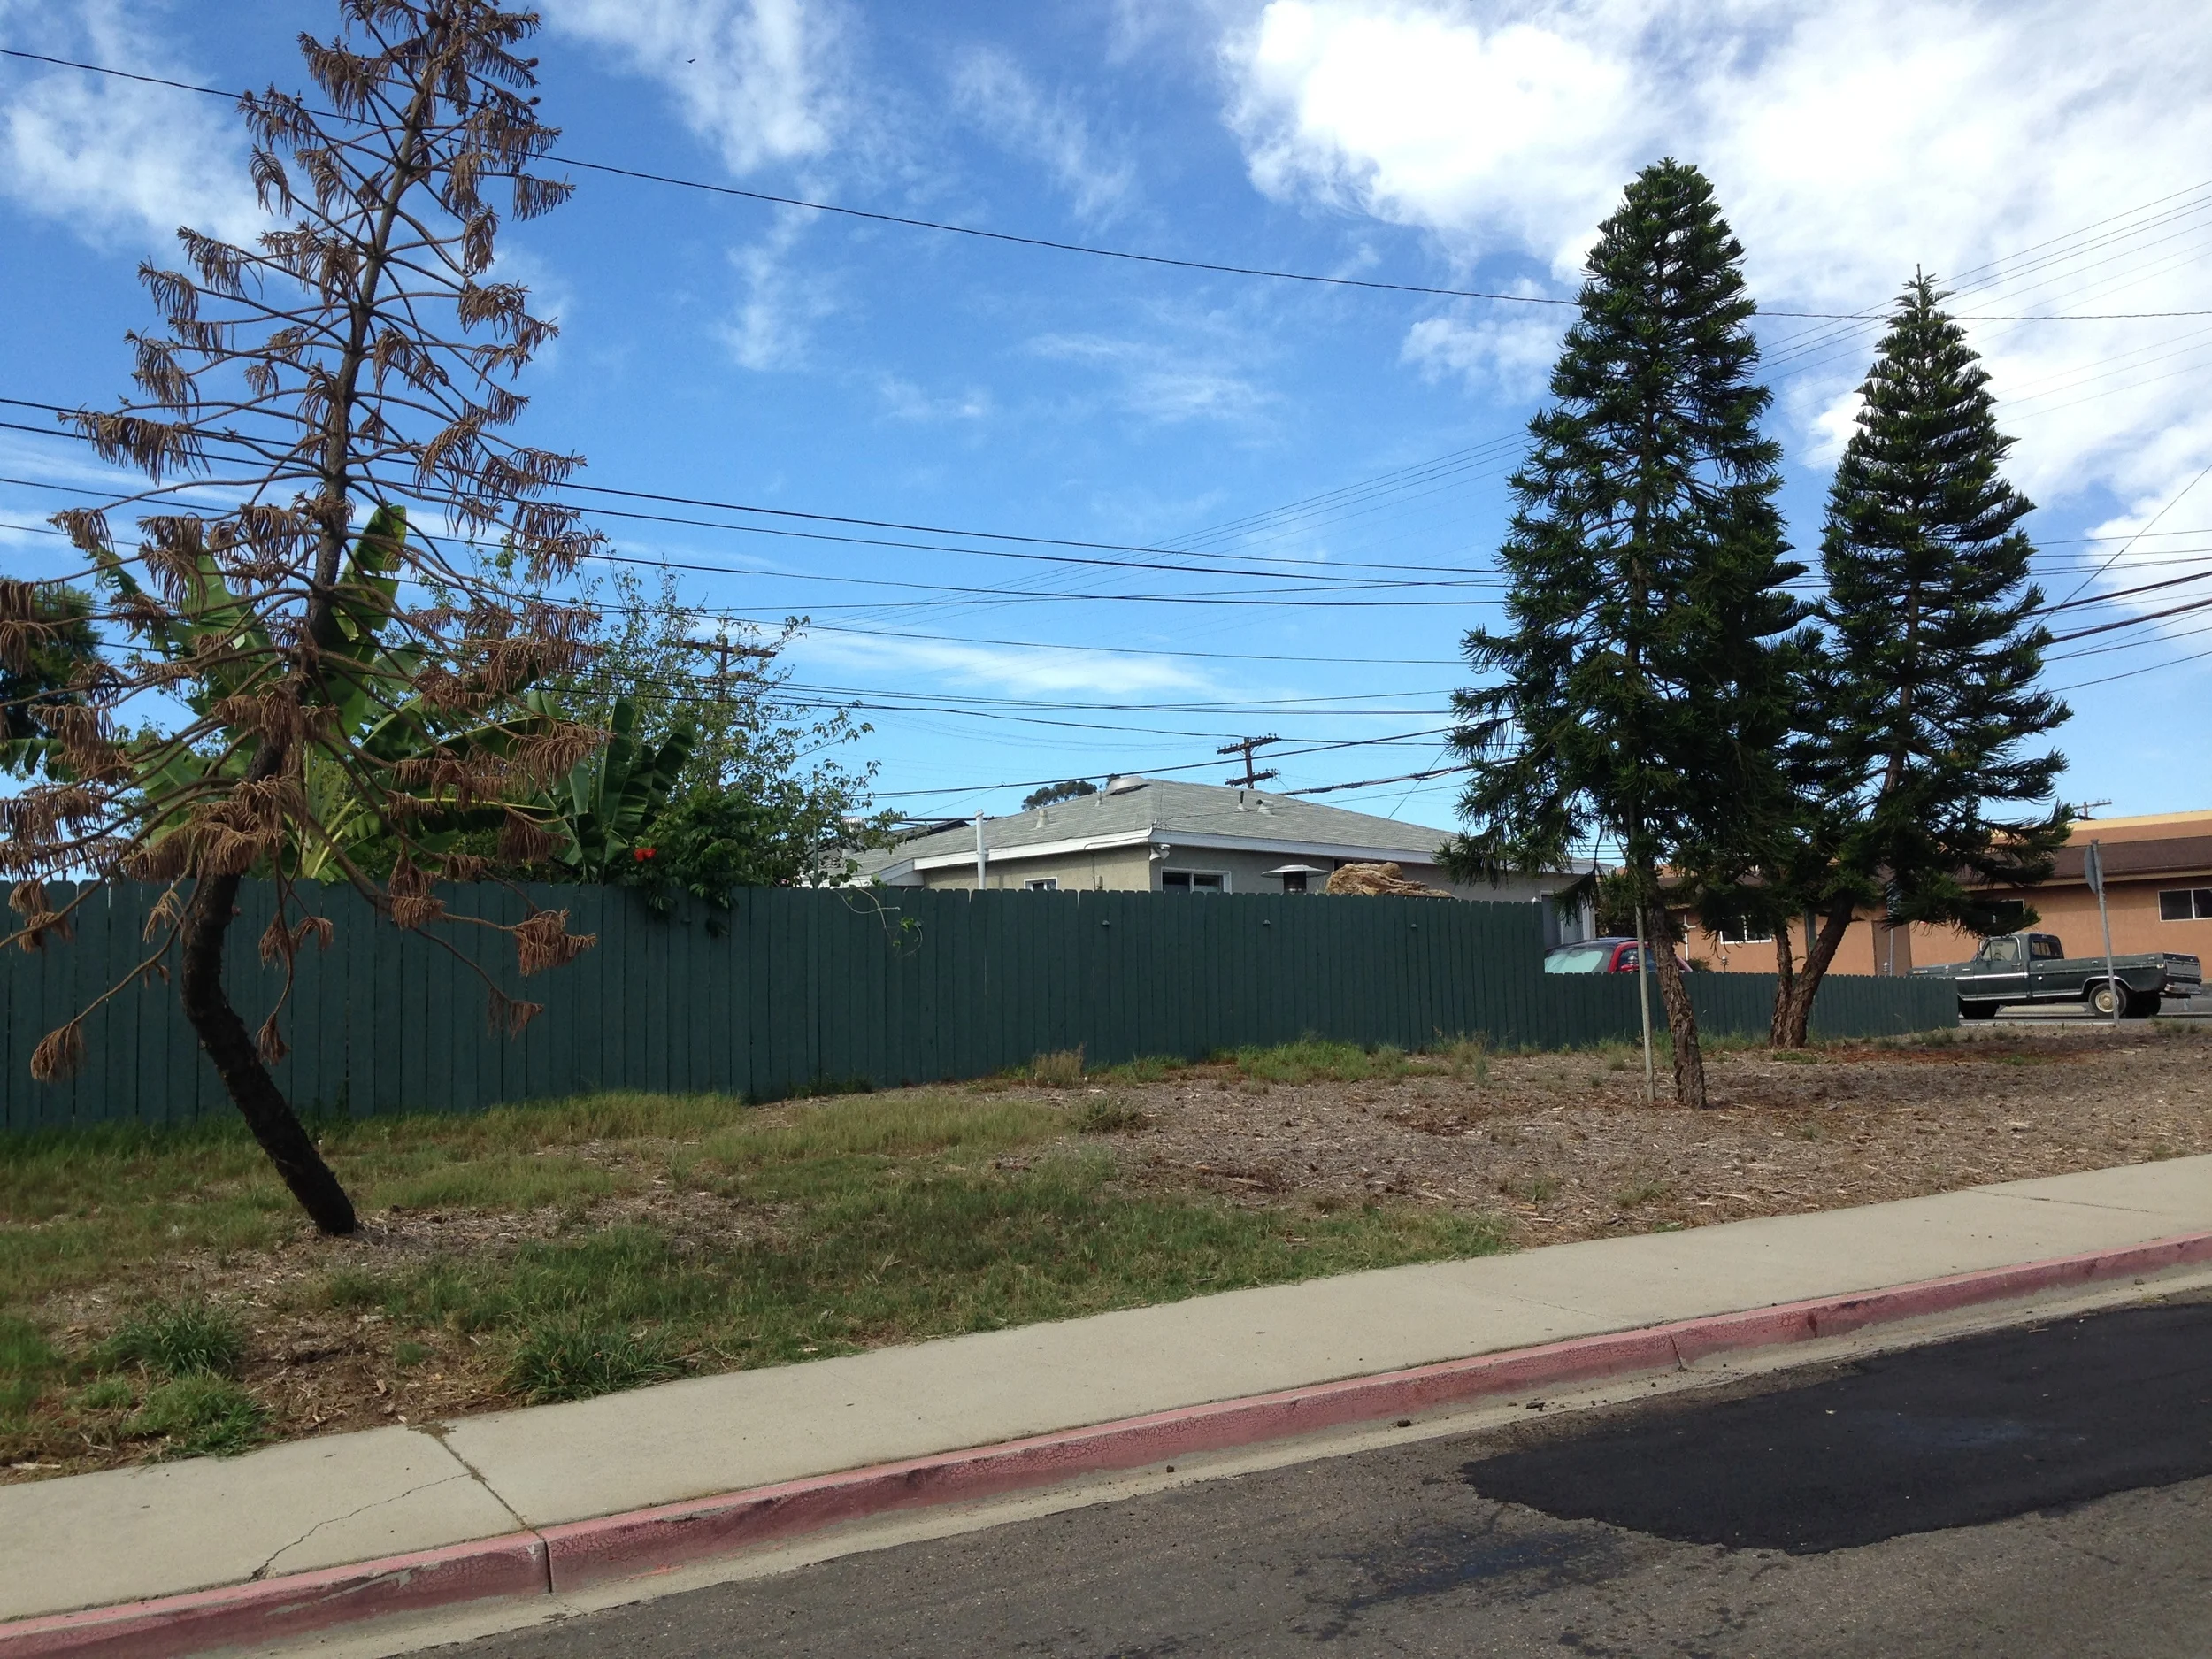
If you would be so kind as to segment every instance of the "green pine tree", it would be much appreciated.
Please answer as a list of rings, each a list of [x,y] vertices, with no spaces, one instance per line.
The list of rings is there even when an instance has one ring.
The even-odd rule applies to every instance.
[[[1802,966],[1778,993],[1777,1040],[1801,1047],[1814,995],[1855,916],[1873,908],[1893,926],[1922,922],[1993,933],[2021,925],[2019,910],[1991,896],[1990,887],[2031,885],[2047,876],[2070,817],[2064,806],[2008,821],[1991,811],[2048,800],[2065,760],[2055,751],[2028,753],[2028,743],[2070,717],[2065,705],[2037,686],[2049,632],[2033,620],[2044,596],[2028,577],[2033,545],[2019,524],[2034,507],[2001,472],[2012,441],[1998,431],[1986,373],[1926,274],[1907,284],[1863,392],[1863,410],[1832,487],[1822,551],[1829,634],[1794,765],[1809,787],[1796,884],[1803,910],[1819,918]]]
[[[1517,507],[1500,557],[1511,579],[1509,632],[1471,631],[1465,643],[1471,666],[1502,677],[1457,696],[1455,743],[1474,771],[1459,808],[1469,826],[1448,853],[1457,874],[1562,868],[1577,843],[1614,842],[1640,906],[1672,1036],[1677,1095],[1692,1107],[1706,1102],[1695,1018],[1676,959],[1668,899],[1692,902],[1758,861],[1772,816],[1786,804],[1773,756],[1790,718],[1792,630],[1803,609],[1783,588],[1803,567],[1790,562],[1776,506],[1780,449],[1759,429],[1770,394],[1751,378],[1757,356],[1738,244],[1698,170],[1669,158],[1639,174],[1589,256],[1578,311],[1550,380],[1551,404],[1531,422],[1532,449],[1512,483]]]

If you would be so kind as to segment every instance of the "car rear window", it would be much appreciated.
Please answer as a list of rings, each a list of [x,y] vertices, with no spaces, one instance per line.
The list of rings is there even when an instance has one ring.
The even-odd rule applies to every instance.
[[[1558,948],[1548,953],[1545,958],[1544,970],[1548,972],[1591,972],[1602,971],[1608,964],[1613,947],[1603,944],[1588,944]]]

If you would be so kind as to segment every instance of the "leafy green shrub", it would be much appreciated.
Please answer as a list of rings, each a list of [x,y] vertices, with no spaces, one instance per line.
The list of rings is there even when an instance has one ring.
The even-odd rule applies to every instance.
[[[641,1334],[600,1328],[558,1319],[528,1331],[515,1351],[505,1373],[508,1385],[533,1403],[586,1398],[678,1377],[684,1370],[657,1333]]]
[[[170,1442],[162,1454],[167,1456],[230,1455],[243,1452],[267,1437],[265,1412],[251,1394],[228,1379],[204,1371],[180,1376],[152,1391],[140,1409],[124,1423],[124,1432],[137,1436],[162,1436]]]
[[[104,1346],[101,1357],[109,1367],[134,1363],[155,1374],[177,1379],[200,1374],[234,1376],[244,1360],[247,1343],[244,1331],[232,1317],[202,1300],[186,1302],[150,1304],[134,1316]]]

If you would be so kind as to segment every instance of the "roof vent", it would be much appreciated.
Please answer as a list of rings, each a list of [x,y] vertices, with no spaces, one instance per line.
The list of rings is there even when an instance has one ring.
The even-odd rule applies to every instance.
[[[1149,780],[1141,775],[1129,774],[1111,778],[1104,792],[1107,795],[1116,795],[1129,793],[1146,787]]]

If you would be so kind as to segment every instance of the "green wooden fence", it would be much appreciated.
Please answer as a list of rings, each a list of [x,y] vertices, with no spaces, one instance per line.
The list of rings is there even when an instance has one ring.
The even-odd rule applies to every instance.
[[[494,1102],[611,1088],[726,1092],[766,1100],[826,1085],[887,1086],[985,1076],[1047,1052],[1080,1048],[1093,1064],[1321,1037],[1409,1048],[1479,1033],[1502,1046],[1564,1047],[1633,1036],[1639,1018],[1632,976],[1544,976],[1536,906],[1392,898],[1083,893],[745,890],[726,913],[697,907],[664,919],[618,888],[537,887],[530,895],[600,941],[570,967],[521,981],[499,936],[452,929],[462,944],[479,944],[504,989],[547,1005],[520,1039],[490,1033],[480,982],[435,942],[380,924],[347,888],[313,893],[336,930],[329,950],[306,949],[282,1026],[292,1054],[275,1069],[280,1084],[303,1108],[349,1114],[478,1109]],[[175,1122],[227,1106],[178,1008],[173,987],[158,979],[128,989],[87,1023],[87,1064],[73,1080],[42,1086],[27,1071],[35,1042],[137,964],[152,889],[118,886],[88,900],[71,941],[0,960],[0,1121],[9,1130],[116,1121]],[[1816,1007],[1814,1031],[1833,1036],[1889,1034],[1951,1024],[1955,1012],[1947,987],[1923,979],[1830,979]],[[249,1026],[257,1025],[281,983],[255,949],[274,900],[267,884],[248,882],[231,937],[228,983]],[[1691,981],[1701,1019],[1711,1031],[1765,1032],[1774,983],[1769,976],[1711,973]],[[518,895],[488,886],[445,893],[454,912],[512,921],[523,913]]]

